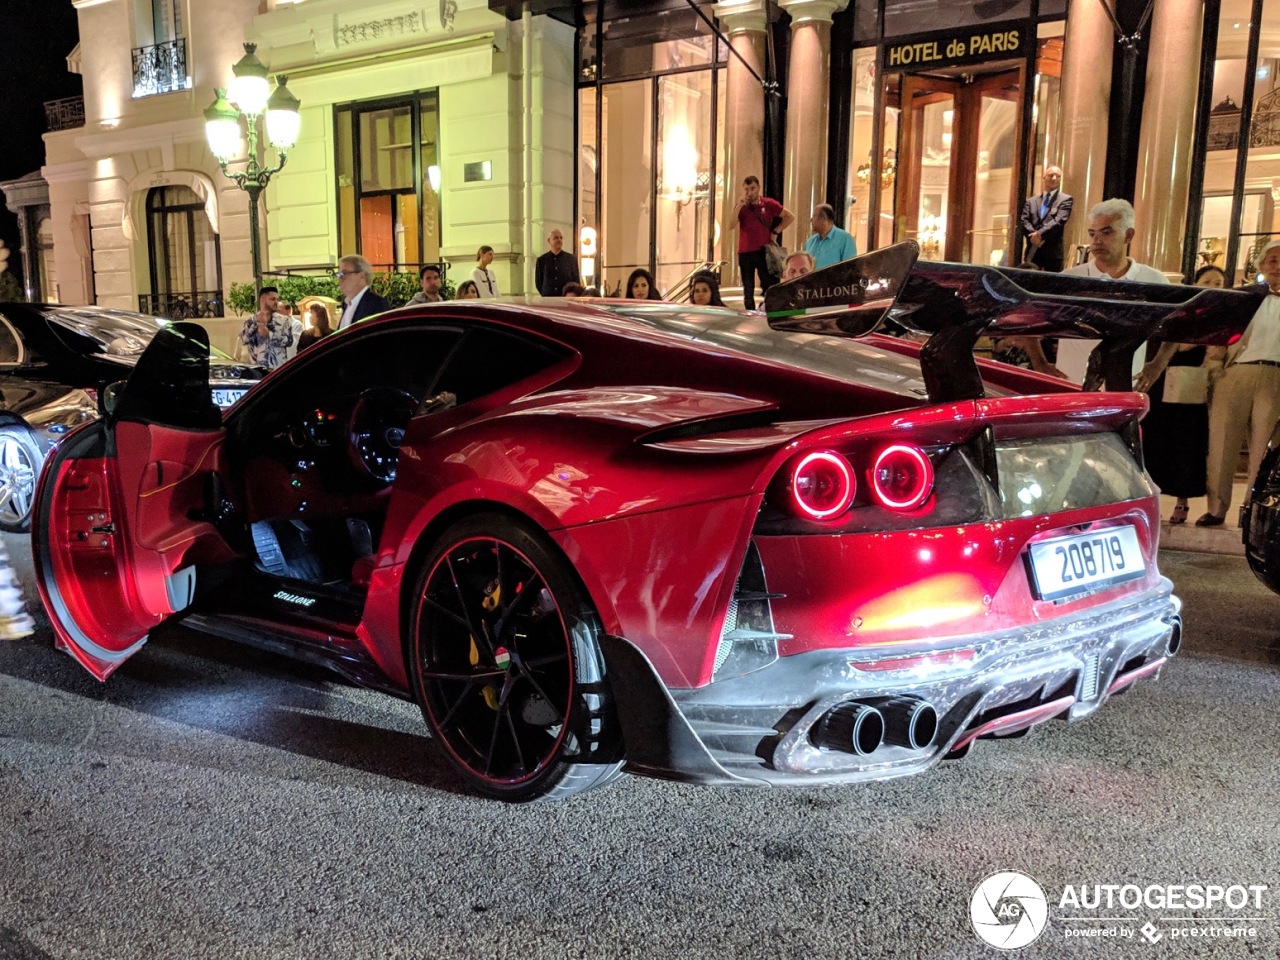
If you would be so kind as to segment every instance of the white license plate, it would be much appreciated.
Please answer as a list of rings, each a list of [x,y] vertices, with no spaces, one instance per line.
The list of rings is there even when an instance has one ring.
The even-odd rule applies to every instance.
[[[1135,529],[1131,526],[1121,526],[1093,532],[1043,541],[1030,547],[1030,569],[1036,596],[1043,600],[1056,600],[1091,592],[1141,577],[1146,573],[1145,563]]]
[[[247,392],[247,388],[214,388],[212,391],[213,402],[221,408],[226,409],[232,405],[237,401]]]

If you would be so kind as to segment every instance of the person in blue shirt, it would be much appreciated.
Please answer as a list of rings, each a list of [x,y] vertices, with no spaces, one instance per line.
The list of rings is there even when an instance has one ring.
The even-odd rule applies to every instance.
[[[824,203],[814,208],[810,223],[814,233],[805,241],[804,249],[813,256],[817,270],[854,257],[857,253],[855,241],[848,232],[835,225],[834,218],[835,214],[832,206]]]

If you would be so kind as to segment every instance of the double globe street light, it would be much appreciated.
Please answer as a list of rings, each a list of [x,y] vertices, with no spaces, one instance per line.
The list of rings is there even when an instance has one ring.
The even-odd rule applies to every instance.
[[[232,67],[233,79],[229,87],[217,89],[214,103],[204,111],[207,142],[223,173],[248,193],[250,210],[250,241],[255,293],[261,289],[262,279],[258,200],[271,178],[283,168],[287,160],[287,151],[295,145],[300,131],[300,101],[287,89],[285,76],[277,75],[275,91],[270,91],[269,69],[256,57],[256,44],[244,43],[245,55]],[[264,112],[267,143],[278,152],[278,162],[273,166],[267,167],[259,160],[258,123]],[[247,130],[247,161],[243,171],[230,171],[227,165],[238,156],[242,138],[241,119]]]

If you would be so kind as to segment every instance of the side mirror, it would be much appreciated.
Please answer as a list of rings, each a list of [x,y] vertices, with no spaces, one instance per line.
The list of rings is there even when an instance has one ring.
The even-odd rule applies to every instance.
[[[99,394],[99,408],[101,415],[110,416],[116,408],[125,386],[125,381],[121,380],[105,385]]]

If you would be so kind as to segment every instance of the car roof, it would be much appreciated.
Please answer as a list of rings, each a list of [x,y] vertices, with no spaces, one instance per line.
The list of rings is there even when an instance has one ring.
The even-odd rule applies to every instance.
[[[825,335],[772,330],[762,315],[717,307],[701,307],[687,304],[622,299],[506,297],[498,301],[470,300],[418,305],[384,314],[372,322],[379,323],[405,317],[411,309],[414,316],[490,320],[555,339],[581,351],[589,362],[601,352],[589,342],[605,335],[629,342],[617,346],[621,350],[641,344],[704,357],[711,351],[745,365],[767,365],[775,372],[788,369],[799,378],[831,378],[898,395],[916,404],[927,394],[917,360],[862,342]],[[611,353],[607,361],[615,364],[620,353]]]

